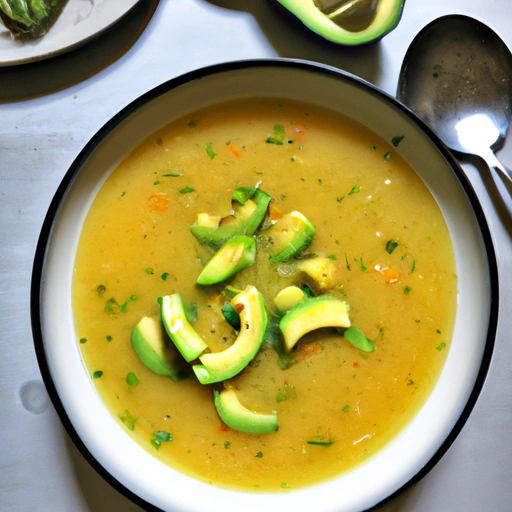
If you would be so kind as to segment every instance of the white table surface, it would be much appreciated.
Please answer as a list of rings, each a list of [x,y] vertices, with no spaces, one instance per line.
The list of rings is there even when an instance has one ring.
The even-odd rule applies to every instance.
[[[35,357],[30,321],[29,293],[34,252],[44,215],[60,181],[79,151],[107,120],[139,95],[164,81],[198,67],[229,60],[284,57],[312,60],[338,67],[359,76],[394,95],[402,59],[415,34],[430,21],[445,14],[459,13],[474,16],[495,29],[512,49],[512,0],[407,0],[400,26],[377,44],[351,49],[329,44],[282,15],[268,0],[162,0],[151,18],[157,0],[143,0],[119,25],[93,42],[73,52],[46,61],[15,67],[0,67],[0,395],[2,410],[0,417],[0,510],[14,512],[139,511],[139,507],[128,501],[98,476],[70,441],[46,393]],[[500,276],[500,318],[495,352],[484,388],[463,430],[442,459],[426,477],[401,494],[376,508],[380,512],[402,511],[497,512],[512,510],[512,342],[512,216],[512,200],[500,206],[476,167],[467,162],[463,166],[480,199],[496,245]],[[499,155],[503,163],[512,168],[512,136]],[[138,31],[150,17],[149,23],[139,38]]]

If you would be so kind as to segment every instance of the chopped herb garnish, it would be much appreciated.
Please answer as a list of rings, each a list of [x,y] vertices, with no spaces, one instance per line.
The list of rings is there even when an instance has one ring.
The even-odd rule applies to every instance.
[[[168,272],[164,272],[161,276],[161,278],[164,282],[166,280],[169,275],[169,273]]]
[[[120,312],[125,313],[126,313],[128,304],[128,302],[125,302],[119,306],[119,308]]]
[[[436,350],[441,351],[446,348],[446,344],[445,342],[441,342],[436,348]]]
[[[386,154],[385,152],[384,159],[387,160],[393,159],[392,158],[392,154],[391,152],[387,152]]]
[[[263,452],[260,451],[256,453],[255,457],[260,458],[264,457],[263,456]]]
[[[288,487],[287,483],[286,482],[282,482],[280,485],[281,489],[282,487],[283,489]]]
[[[145,267],[145,272],[149,275],[155,274],[154,273],[154,272],[153,268],[147,267],[146,269]]]
[[[335,441],[331,440],[327,441],[315,440],[307,440],[307,444],[317,446],[328,447],[335,443],[333,442]]]
[[[198,126],[197,125],[197,121],[195,120],[190,120],[187,122],[187,126],[192,127]]]
[[[193,303],[189,305],[184,305],[185,316],[189,323],[193,323],[196,322],[199,309],[199,307],[197,303]]]
[[[410,273],[413,273],[415,271],[416,265],[416,260],[413,260],[411,267]]]
[[[276,396],[276,402],[282,402],[291,399],[295,399],[297,398],[297,394],[296,390],[294,386],[285,385],[283,388],[279,390]]]
[[[345,256],[346,268],[347,270],[351,271],[351,265],[349,263],[348,258],[345,252]]]
[[[371,145],[371,149],[374,150],[378,149],[377,148],[377,146],[375,145]]]
[[[129,298],[130,301],[136,301],[136,296],[134,295],[130,295]]]
[[[374,351],[375,345],[373,341],[369,340],[359,328],[354,326],[349,326],[343,333],[344,338],[348,341],[355,347],[363,351],[368,353]]]
[[[121,198],[125,196],[126,195],[126,191],[123,191],[120,196]]]
[[[331,254],[327,256],[327,258],[333,261],[336,261],[337,259],[336,255],[335,254]]]
[[[126,377],[126,383],[130,386],[137,386],[139,383],[139,381],[137,377],[134,372],[129,372]]]
[[[128,410],[126,410],[124,415],[118,415],[121,420],[130,431],[133,431],[135,427],[135,423],[136,421],[134,417],[130,414]]]
[[[285,200],[287,196],[285,195],[287,194],[281,194],[280,198],[283,200]]]
[[[191,187],[187,186],[187,187],[180,189],[179,192],[181,194],[187,194],[195,191],[195,189]]]
[[[80,338],[79,342],[81,343],[79,344],[85,344],[87,342],[87,338]]]
[[[402,136],[394,136],[392,139],[392,143],[394,147],[397,147],[404,138],[403,134]]]
[[[92,375],[93,379],[97,379],[102,377],[103,373],[103,371],[99,370],[95,370]]]
[[[224,448],[227,449],[230,447],[231,443],[232,442],[226,441],[224,443]]]
[[[441,334],[441,331],[438,329],[436,329],[436,333],[439,334]]]
[[[397,248],[399,244],[398,243],[396,240],[390,239],[386,244],[386,251],[390,254]]]
[[[279,124],[275,124],[273,130],[274,134],[273,137],[269,137],[266,139],[266,143],[268,143],[278,145],[282,145],[285,139],[284,126]]]
[[[408,386],[414,385],[414,381],[411,379],[409,379],[407,383],[407,387]]]
[[[291,162],[295,162],[296,160],[296,158],[295,157],[291,157],[290,160]]]
[[[343,412],[348,413],[350,409],[350,407],[347,403],[347,405],[345,405],[342,409]]]
[[[234,191],[233,196],[233,200],[236,200],[238,202],[243,206],[247,201],[248,200],[252,198],[255,193],[257,189],[256,187],[239,187]]]
[[[169,442],[173,440],[172,435],[165,431],[157,431],[153,433],[154,437],[150,442],[155,448],[157,450],[159,450],[160,446],[165,442]]]
[[[346,196],[339,196],[341,197],[337,197],[336,199],[338,203],[342,203],[341,202],[344,198]]]
[[[354,262],[355,261],[359,264],[360,268],[362,271],[366,271],[367,269],[367,268],[363,262],[363,258],[362,257],[360,258],[354,258]]]
[[[317,180],[319,185],[322,185],[323,183],[322,179],[319,179]]]
[[[161,182],[159,180],[155,180],[153,184],[155,185],[159,185]]]
[[[406,285],[403,290],[405,294],[409,294],[410,293],[412,289],[411,287]]]
[[[104,294],[106,290],[106,287],[103,285],[99,285],[96,290],[98,295],[100,298],[103,297]]]
[[[354,185],[350,191],[349,191],[348,195],[353,195],[359,193],[361,190],[361,186],[357,185]]]
[[[160,146],[163,145],[163,141],[161,137],[157,137],[155,140],[155,143]]]
[[[213,151],[211,142],[210,142],[206,144],[206,152],[211,159],[213,160],[217,154]]]
[[[115,314],[115,306],[118,306],[118,304],[115,298],[111,297],[113,298],[111,298],[107,300],[104,308],[104,312],[108,314]]]
[[[175,172],[169,172],[171,173],[166,173],[161,176],[165,177],[178,177],[182,176],[182,174]]]
[[[113,339],[113,337],[109,335],[107,335],[106,338],[107,342],[111,342]]]

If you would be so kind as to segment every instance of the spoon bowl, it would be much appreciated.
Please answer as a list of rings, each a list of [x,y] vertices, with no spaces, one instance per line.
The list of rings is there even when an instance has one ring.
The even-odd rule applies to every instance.
[[[406,53],[400,74],[397,97],[423,119],[440,137],[448,147],[458,153],[480,156],[489,166],[499,171],[507,183],[512,184],[512,173],[499,162],[494,152],[502,147],[510,122],[512,111],[512,54],[498,35],[484,24],[470,17],[459,15],[448,15],[433,21],[416,36]]]

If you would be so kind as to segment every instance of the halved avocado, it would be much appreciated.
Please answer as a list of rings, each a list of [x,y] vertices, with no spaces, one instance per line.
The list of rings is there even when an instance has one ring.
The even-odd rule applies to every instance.
[[[322,37],[335,43],[347,46],[355,46],[365,44],[379,40],[397,26],[402,16],[405,0],[273,0],[276,4],[295,16],[307,27]]]
[[[199,358],[202,364],[197,364],[192,367],[197,377],[202,384],[208,384],[226,380],[241,372],[255,356],[264,340],[268,321],[265,303],[261,293],[253,286],[249,285],[231,300],[231,304],[240,316],[240,331],[234,343],[228,348],[220,352],[202,354]]]
[[[246,235],[250,236],[254,234],[264,219],[271,199],[269,195],[257,188],[251,189],[243,187],[234,191],[232,204],[233,208],[233,213],[230,217],[223,219],[218,226],[212,225],[212,216],[207,215],[207,221],[202,221],[206,214],[199,214],[197,222],[189,228],[190,230],[200,243],[206,247],[212,252],[215,252],[230,239],[234,236],[239,235]],[[252,195],[247,194],[247,190],[251,190]]]
[[[344,328],[350,327],[350,321],[347,308],[345,301],[336,297],[327,295],[308,298],[299,302],[290,310],[284,315],[280,322],[279,326],[283,334],[285,349],[289,352],[300,338],[307,333],[314,330],[327,327]]]
[[[209,285],[222,282],[241,270],[253,264],[255,260],[256,252],[256,242],[254,237],[243,235],[239,235],[233,237],[222,246],[207,263],[198,277],[196,283],[203,285]]]
[[[296,210],[286,214],[274,224],[271,228],[264,232],[264,237],[269,241],[271,254],[268,259],[272,262],[282,262],[288,260],[299,252],[305,250],[312,242],[315,235],[315,228],[307,218],[301,213]]]
[[[185,360],[189,362],[195,359],[209,347],[206,343],[191,325],[187,319],[181,296],[177,293],[158,298],[158,302],[160,306],[161,319],[167,333]]]
[[[229,427],[235,430],[251,434],[264,434],[273,432],[278,429],[278,417],[276,413],[264,414],[249,410],[240,403],[234,389],[225,389],[220,392],[214,389],[214,402],[218,413],[223,422]]]
[[[168,377],[177,382],[187,378],[188,374],[186,370],[187,366],[179,352],[172,342],[167,337],[163,326],[158,316],[150,317],[144,316],[135,327],[132,332],[131,338],[134,349],[141,361],[152,371],[160,375]]]

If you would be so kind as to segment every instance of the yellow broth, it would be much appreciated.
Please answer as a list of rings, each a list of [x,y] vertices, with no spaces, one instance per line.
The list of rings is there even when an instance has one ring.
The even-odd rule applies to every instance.
[[[152,136],[126,158],[101,188],[84,224],[77,253],[73,289],[73,302],[77,335],[86,364],[104,402],[125,431],[152,454],[173,467],[215,485],[248,490],[281,491],[303,487],[342,474],[367,460],[402,430],[425,401],[442,368],[450,342],[456,303],[457,288],[452,244],[440,211],[423,182],[399,155],[394,145],[348,119],[306,105],[270,100],[255,100],[222,105],[177,121]],[[223,284],[256,285],[271,308],[274,295],[285,286],[302,280],[300,275],[285,276],[287,267],[269,264],[264,249],[259,248],[256,264],[219,286],[198,286],[194,282],[211,255],[188,230],[201,212],[224,216],[229,213],[232,193],[238,187],[256,185],[273,197],[273,206],[283,212],[299,210],[316,226],[316,236],[308,252],[328,257],[337,267],[330,291],[342,294],[350,308],[350,320],[375,342],[375,352],[362,353],[331,328],[307,334],[294,348],[298,363],[281,370],[276,353],[266,342],[252,363],[226,386],[235,386],[241,403],[258,412],[278,412],[279,431],[264,435],[247,435],[224,427],[215,410],[212,387],[200,385],[195,378],[176,383],[151,371],[140,362],[130,342],[131,331],[143,315],[158,315],[157,297],[178,291],[186,303],[200,306],[195,327],[214,351],[225,349],[236,337],[221,315]],[[272,143],[275,125],[284,126],[286,137],[281,145]],[[379,267],[392,269],[396,279],[375,270]],[[399,243],[393,251],[385,247],[390,239]]]

